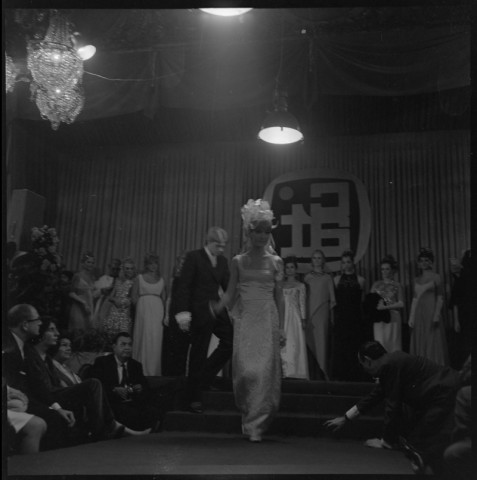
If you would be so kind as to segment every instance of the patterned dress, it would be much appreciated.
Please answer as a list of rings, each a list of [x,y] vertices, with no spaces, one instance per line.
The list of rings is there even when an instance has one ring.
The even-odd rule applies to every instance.
[[[390,323],[378,322],[373,324],[373,328],[374,340],[380,342],[389,354],[394,351],[402,350],[402,324],[400,312],[397,310],[389,310],[390,316]],[[384,299],[384,303],[388,305],[396,303],[399,299],[398,295],[400,287],[399,283],[395,281],[386,282],[384,281],[380,281],[373,287],[372,291],[377,293]]]
[[[68,326],[69,331],[74,335],[79,334],[93,327],[94,298],[97,292],[93,280],[90,280],[81,273],[76,273],[72,280],[72,291],[85,301],[85,305],[89,308],[89,312],[87,313],[83,305],[79,302],[75,300],[72,301]]]
[[[142,363],[144,376],[160,376],[162,373],[162,363],[161,359],[162,355],[163,331],[164,305],[161,296],[164,286],[164,281],[161,277],[158,282],[152,284],[145,281],[142,274],[138,274],[139,290],[139,298],[136,307],[136,312],[133,335],[132,356],[134,359]]]
[[[238,297],[231,313],[234,323],[234,331],[232,367],[233,386],[236,404],[242,415],[242,427],[243,433],[250,436],[263,434],[270,424],[279,408],[281,385],[281,369],[278,313],[274,297],[275,282],[280,273],[278,266],[279,257],[269,254],[265,259],[265,269],[251,269],[244,266],[246,254],[238,255],[239,281],[237,288]]]
[[[306,292],[304,283],[298,283],[296,286],[284,287],[283,292],[285,304],[284,331],[286,339],[286,344],[281,348],[282,370],[282,377],[309,379],[305,334],[302,324],[302,319],[306,319],[306,311],[305,302]]]
[[[108,314],[102,321],[101,328],[108,336],[112,340],[114,336],[120,332],[126,332],[131,333],[132,326],[130,293],[133,282],[130,278],[123,281],[116,279],[113,291],[111,295],[119,302],[119,306],[117,306],[112,302]]]

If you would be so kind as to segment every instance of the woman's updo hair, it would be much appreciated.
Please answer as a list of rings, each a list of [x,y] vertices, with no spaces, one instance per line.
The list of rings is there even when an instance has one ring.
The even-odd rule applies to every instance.
[[[421,247],[417,258],[419,260],[418,261],[423,258],[427,258],[428,259],[432,262],[434,262],[434,255],[431,249],[427,247]]]
[[[146,254],[144,258],[144,264],[145,266],[153,263],[157,263],[159,266],[159,257],[156,253],[150,252]]]
[[[284,266],[291,263],[292,264],[296,267],[294,268],[298,268],[298,265],[296,256],[289,256],[285,258],[284,258],[283,262]]]
[[[354,264],[355,255],[353,251],[351,250],[346,250],[341,254],[341,258],[347,257],[351,258],[351,259]]]
[[[43,338],[45,333],[53,322],[54,323],[56,327],[57,323],[57,319],[55,317],[47,315],[43,315],[42,317],[41,315],[41,324],[39,327],[39,332],[38,336],[33,338],[31,341],[34,344],[38,344]]]
[[[381,267],[383,264],[389,264],[391,268],[393,271],[397,271],[398,270],[398,266],[397,262],[392,255],[388,254],[387,254],[381,259],[380,263]]]
[[[92,259],[94,260],[95,258],[94,254],[91,251],[87,251],[83,253],[80,258],[80,263],[82,264],[86,262],[87,260]]]

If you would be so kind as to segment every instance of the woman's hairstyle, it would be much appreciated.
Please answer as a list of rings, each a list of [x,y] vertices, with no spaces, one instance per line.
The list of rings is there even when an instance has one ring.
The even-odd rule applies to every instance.
[[[51,346],[49,349],[49,351],[50,355],[54,357],[58,352],[60,347],[61,341],[65,339],[69,340],[71,343],[72,346],[72,341],[71,337],[67,334],[65,333],[63,333],[59,335],[56,345]]]
[[[422,258],[426,258],[430,260],[432,262],[434,262],[434,255],[431,249],[427,247],[421,247],[417,258],[419,260]]]
[[[57,323],[57,319],[54,317],[48,315],[45,315],[41,316],[41,322],[42,322],[39,328],[39,332],[38,336],[33,338],[31,341],[34,344],[38,344],[43,338],[45,333],[53,322],[54,323],[56,327]]]
[[[314,254],[319,253],[321,254],[324,260],[325,263],[326,261],[326,256],[322,250],[320,249],[315,249],[312,253],[310,258],[312,258]]]
[[[355,255],[353,251],[349,250],[345,250],[341,255],[341,258],[348,257],[352,260],[353,264],[354,262]]]
[[[272,211],[268,202],[264,200],[260,199],[255,200],[249,199],[247,203],[241,208],[241,214],[243,222],[244,229],[248,231],[252,230],[256,228],[258,224],[263,223],[269,223],[271,226],[273,223],[274,215]]]
[[[126,279],[124,271],[124,265],[129,264],[133,266],[134,273],[133,276],[136,276],[136,266],[134,260],[130,257],[126,257],[126,258],[122,260],[120,266],[119,278],[122,282]]]
[[[376,341],[368,341],[360,346],[358,353],[358,357],[360,361],[364,361],[364,356],[375,360],[381,357],[387,353],[386,349],[384,348],[382,344]]]
[[[159,257],[156,253],[152,252],[150,252],[146,254],[144,258],[144,266],[146,266],[153,263],[157,263],[159,266]]]
[[[383,264],[389,264],[391,268],[393,271],[397,271],[398,270],[398,266],[397,262],[392,255],[388,254],[381,259],[380,263],[381,267]]]
[[[298,264],[296,256],[289,256],[283,259],[283,261],[284,266],[286,266],[288,264],[292,264],[296,267],[294,268],[298,268]]]
[[[91,259],[95,259],[95,258],[94,254],[90,251],[87,251],[83,253],[80,258],[80,263],[82,264],[86,262],[87,260]]]

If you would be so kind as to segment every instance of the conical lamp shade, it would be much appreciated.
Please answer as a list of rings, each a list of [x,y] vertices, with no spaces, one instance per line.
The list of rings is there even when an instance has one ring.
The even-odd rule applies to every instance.
[[[260,139],[266,142],[276,144],[291,144],[303,140],[303,135],[300,130],[297,119],[289,112],[281,110],[275,110],[267,115],[263,123],[258,136]]]

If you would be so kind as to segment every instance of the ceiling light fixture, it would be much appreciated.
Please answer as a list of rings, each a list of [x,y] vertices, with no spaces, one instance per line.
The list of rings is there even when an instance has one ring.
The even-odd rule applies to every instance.
[[[253,9],[251,8],[200,8],[200,10],[206,13],[218,16],[238,16],[246,13],[251,10]]]
[[[261,128],[258,134],[258,138],[269,143],[281,145],[295,143],[304,139],[297,120],[292,114],[288,112],[287,92],[284,88],[279,89],[280,78],[283,61],[283,17],[282,19],[282,26],[281,47],[279,67],[275,81],[275,87],[273,95],[273,111],[269,112],[262,124]]]
[[[73,45],[79,55],[83,61],[85,61],[91,58],[95,55],[96,51],[96,47],[93,45],[87,43],[79,32],[73,32],[72,39]]]

